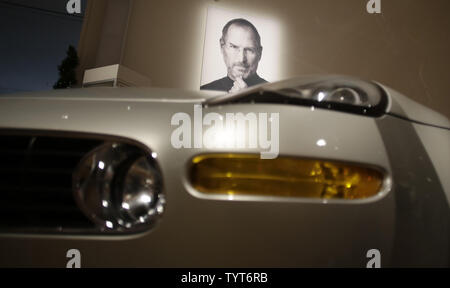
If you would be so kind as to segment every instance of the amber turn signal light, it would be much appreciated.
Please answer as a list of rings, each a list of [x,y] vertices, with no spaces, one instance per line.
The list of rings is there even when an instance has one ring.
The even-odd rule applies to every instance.
[[[382,172],[374,168],[343,162],[321,160],[282,156],[275,159],[260,159],[259,154],[238,154],[219,153],[199,155],[191,159],[188,174],[189,181],[192,187],[199,192],[210,195],[224,195],[232,196],[236,195],[255,196],[284,197],[327,199],[362,199],[374,196],[380,191],[384,177]]]

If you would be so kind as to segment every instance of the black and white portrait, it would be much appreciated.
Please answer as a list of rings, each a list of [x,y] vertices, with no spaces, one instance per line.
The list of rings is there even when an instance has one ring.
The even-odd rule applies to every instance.
[[[268,42],[263,38],[268,34],[273,34],[277,30],[274,24],[269,21],[240,15],[214,8],[209,8],[208,12],[201,82],[200,90],[213,90],[233,93],[252,86],[272,81],[279,77],[275,74],[279,71],[274,63],[276,43],[272,43],[267,49],[265,46]],[[272,72],[267,68],[271,66]]]

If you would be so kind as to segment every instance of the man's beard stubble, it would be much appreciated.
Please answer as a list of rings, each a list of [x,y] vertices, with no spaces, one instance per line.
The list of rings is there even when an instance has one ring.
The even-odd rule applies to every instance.
[[[253,70],[251,66],[247,64],[240,62],[242,63],[236,63],[232,65],[231,72],[229,76],[231,76],[232,80],[236,80],[237,78],[241,78],[245,80],[254,74],[256,74],[256,69]]]

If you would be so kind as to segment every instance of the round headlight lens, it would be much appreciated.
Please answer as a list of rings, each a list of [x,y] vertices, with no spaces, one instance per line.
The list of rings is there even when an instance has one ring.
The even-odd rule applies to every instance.
[[[327,95],[326,100],[331,102],[348,104],[353,105],[360,105],[362,101],[361,102],[360,95],[354,89],[346,87],[342,88],[338,88],[332,91]]]
[[[117,231],[140,231],[146,229],[156,221],[162,213],[165,203],[161,173],[155,160],[151,155],[134,146],[128,144],[106,143],[87,154],[78,165],[73,175],[73,185],[75,198],[80,208],[88,218],[103,230],[111,229]]]
[[[161,201],[161,196],[158,191],[160,185],[160,181],[157,176],[159,174],[154,167],[151,166],[146,157],[142,156],[131,164],[124,178],[122,189],[118,190],[120,202],[121,210],[124,219],[126,219],[131,223],[143,223],[147,222],[149,218],[153,217],[157,211],[156,202]]]

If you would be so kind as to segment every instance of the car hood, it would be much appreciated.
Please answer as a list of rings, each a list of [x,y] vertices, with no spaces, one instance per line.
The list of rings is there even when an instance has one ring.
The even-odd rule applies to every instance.
[[[47,99],[70,100],[92,100],[115,101],[151,102],[176,102],[181,103],[202,102],[207,99],[223,93],[204,91],[195,91],[163,88],[143,87],[94,87],[92,88],[61,89],[35,92],[27,92],[11,94],[0,95],[0,100],[9,98],[18,99]]]
[[[17,93],[13,94],[0,95],[0,100],[12,99],[42,99],[75,100],[122,101],[172,103],[199,103],[219,95],[227,95],[227,93],[216,91],[201,91],[146,87],[94,87],[92,88],[61,89],[46,91]],[[420,104],[385,85],[376,83],[385,90],[389,100],[389,104],[385,112],[388,114],[419,123],[443,128],[450,129],[450,122],[448,118],[441,114],[421,104]],[[249,93],[264,90],[269,90],[286,82],[301,79],[308,79],[304,76],[297,79],[292,79],[279,82],[258,85],[247,90],[243,93]],[[325,77],[338,77],[334,75]]]
[[[450,129],[450,123],[449,119],[445,116],[405,96],[391,88],[385,85],[378,83],[386,92],[390,100],[390,104],[386,112],[388,114],[412,121],[420,124],[424,124],[438,127],[443,128]]]

